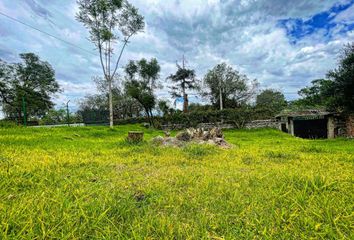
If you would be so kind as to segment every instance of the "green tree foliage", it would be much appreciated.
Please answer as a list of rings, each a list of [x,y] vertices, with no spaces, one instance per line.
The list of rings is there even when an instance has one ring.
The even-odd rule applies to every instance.
[[[102,123],[107,121],[109,117],[106,113],[109,112],[108,105],[109,97],[108,87],[108,83],[106,79],[98,77],[95,77],[94,80],[99,94],[87,95],[80,103],[79,110],[78,112],[84,117],[85,115],[85,121],[89,123]],[[113,109],[114,119],[124,119],[134,117],[140,117],[143,109],[139,103],[134,99],[123,91],[121,86],[118,86],[117,81],[113,81],[117,84],[112,85],[113,103]]]
[[[80,115],[70,113],[69,116],[69,120],[68,118],[66,109],[60,109],[56,110],[54,109],[50,109],[47,114],[39,121],[41,125],[47,125],[66,124],[78,123],[82,122]]]
[[[136,80],[126,81],[126,93],[139,102],[144,109],[147,117],[148,117],[149,121],[150,124],[153,125],[153,115],[152,111],[155,106],[156,102],[155,96],[153,95],[152,91],[149,90],[144,83]]]
[[[164,100],[159,100],[157,106],[158,104],[158,109],[160,113],[164,116],[171,114],[172,114],[176,111],[172,108],[171,108],[168,102]]]
[[[304,88],[299,91],[298,93],[302,98],[294,102],[293,105],[302,106],[304,107],[302,108],[334,108],[335,100],[333,94],[333,92],[334,82],[330,80],[324,79],[318,79],[311,82],[312,85]]]
[[[9,64],[0,60],[0,102],[7,117],[11,118],[15,118],[20,122],[22,121],[24,114],[22,109],[23,99],[25,99],[27,111],[27,119],[31,117],[43,117],[49,110],[53,108],[54,104],[51,99],[52,95],[60,91],[59,85],[55,78],[55,73],[51,65],[47,62],[43,61],[36,55],[32,53],[19,54],[22,62],[13,64]]]
[[[327,75],[328,78],[333,81],[332,92],[332,106],[331,107],[335,106],[347,112],[354,112],[354,41],[353,43],[346,45],[343,49],[339,59],[339,66],[335,69],[329,72]]]
[[[195,71],[191,69],[186,69],[184,65],[184,63],[181,67],[178,63],[177,66],[178,69],[176,73],[171,75],[166,79],[168,79],[174,84],[171,88],[171,94],[173,98],[179,98],[183,97],[183,112],[186,113],[188,112],[188,96],[187,91],[189,90],[198,89],[198,83],[196,79]]]
[[[194,112],[212,111],[216,109],[213,108],[215,107],[211,105],[206,105],[198,103],[191,103],[189,106],[189,112],[193,113]]]
[[[263,111],[268,113],[268,118],[274,117],[277,113],[279,113],[287,106],[287,102],[285,98],[284,94],[279,91],[271,89],[266,89],[261,92],[256,98],[256,107],[263,110]]]
[[[140,103],[142,107],[143,107],[151,125],[154,124],[152,111],[156,104],[156,99],[154,95],[154,90],[157,86],[156,80],[158,80],[160,71],[160,67],[156,59],[152,59],[148,62],[146,59],[142,59],[138,61],[130,61],[125,68],[126,76],[125,88],[127,94]]]
[[[224,63],[216,65],[213,69],[208,71],[204,78],[204,85],[207,90],[202,92],[203,96],[207,97],[214,106],[220,109],[227,108],[234,108],[239,107],[247,102],[250,98],[254,96],[258,84],[256,80],[250,81],[246,75],[242,75],[236,70]]]
[[[163,124],[181,124],[185,127],[196,127],[200,123],[220,123],[222,118],[224,123],[229,123],[233,124],[238,128],[244,127],[247,122],[254,120],[258,120],[265,119],[266,113],[261,109],[257,109],[251,106],[243,106],[243,107],[235,109],[213,110],[215,109],[202,109],[194,111],[190,111],[187,113],[177,112],[173,114],[164,116],[160,121]]]
[[[354,42],[344,47],[339,58],[339,66],[327,74],[327,79],[319,79],[312,81],[312,85],[304,88],[299,91],[299,94],[302,98],[291,103],[289,107],[297,109],[320,108],[332,111],[347,112],[354,112]]]
[[[63,123],[67,120],[67,114],[65,109],[63,109],[57,110],[53,109],[49,111],[48,112],[41,120],[41,124],[46,125],[56,124]]]
[[[143,16],[139,14],[137,9],[126,0],[78,0],[79,10],[76,18],[89,30],[91,43],[94,43],[97,48],[99,53],[100,61],[104,76],[108,83],[110,122],[110,126],[113,127],[113,81],[115,78],[122,55],[131,37],[144,29],[145,25]],[[115,51],[118,41],[122,41],[122,45],[115,60],[113,60],[113,55]]]

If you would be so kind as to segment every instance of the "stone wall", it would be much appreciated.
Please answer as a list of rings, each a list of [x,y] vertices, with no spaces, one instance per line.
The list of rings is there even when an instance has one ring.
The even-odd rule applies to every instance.
[[[232,129],[237,127],[233,124],[229,124],[225,123],[218,122],[220,123],[200,123],[196,126],[197,128],[210,129],[217,127],[221,129]],[[181,130],[191,127],[184,124],[166,124],[161,126],[162,130]]]
[[[215,128],[213,127],[217,127],[221,129],[232,129],[237,127],[233,124],[221,123],[201,123],[197,125],[197,128],[210,129]]]
[[[346,119],[342,117],[338,116],[334,118],[334,131],[335,137],[346,137],[347,135],[347,126]]]
[[[270,119],[268,120],[258,120],[250,122],[245,124],[245,128],[248,129],[266,128],[269,128],[280,129],[280,125],[281,123],[277,121]]]
[[[164,130],[182,130],[188,128],[188,126],[184,124],[163,124],[165,125],[161,125],[161,129]]]
[[[250,129],[265,128],[269,128],[280,129],[280,125],[281,123],[275,120],[270,119],[268,120],[259,120],[246,123],[245,124],[243,128]],[[237,126],[233,124],[229,123],[224,123],[218,122],[220,123],[201,123],[196,126],[197,128],[210,129],[217,127],[221,129],[233,129],[237,128]],[[191,127],[184,124],[165,124],[160,127],[164,130],[181,130]]]

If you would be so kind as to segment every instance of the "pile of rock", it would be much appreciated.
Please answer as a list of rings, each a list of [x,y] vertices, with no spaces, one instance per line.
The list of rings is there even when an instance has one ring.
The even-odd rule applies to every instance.
[[[190,128],[176,134],[176,137],[170,137],[170,132],[165,132],[165,137],[159,136],[154,138],[152,141],[154,144],[168,146],[175,146],[179,147],[185,145],[185,143],[191,143],[206,144],[215,145],[224,148],[228,148],[232,147],[225,141],[223,133],[220,128],[213,128],[209,130],[206,130],[202,128]]]

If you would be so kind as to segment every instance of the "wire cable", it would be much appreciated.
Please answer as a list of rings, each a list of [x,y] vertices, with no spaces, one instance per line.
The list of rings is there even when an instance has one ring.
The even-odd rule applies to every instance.
[[[4,13],[0,12],[0,16],[1,15],[16,22],[33,29],[37,31],[47,35],[55,39],[63,42],[71,46],[79,49],[88,53],[96,56],[97,55],[88,50],[74,44],[70,42],[60,38],[56,36],[44,31],[40,29],[30,25],[17,19],[10,16]]]

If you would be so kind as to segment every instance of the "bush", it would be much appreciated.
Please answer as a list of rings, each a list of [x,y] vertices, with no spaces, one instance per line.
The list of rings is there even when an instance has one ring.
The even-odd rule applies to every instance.
[[[137,118],[132,118],[122,119],[118,119],[114,120],[114,124],[117,125],[134,124],[140,124],[148,122],[148,119],[144,117],[141,117]]]
[[[17,127],[17,126],[16,122],[7,120],[0,120],[0,128],[10,128]]]
[[[176,113],[172,115],[168,115],[162,118],[163,124],[181,124],[187,127],[196,127],[200,123],[216,123],[221,122],[234,124],[238,128],[244,127],[245,123],[250,122],[248,121],[258,120],[262,119],[269,118],[269,114],[260,109],[248,107],[246,108],[218,110],[198,111],[185,114],[183,113]]]
[[[167,114],[164,116],[156,116],[153,118],[154,122],[154,126],[157,128],[162,128],[163,125],[180,125],[184,127],[195,127],[201,123],[218,123],[220,122],[233,124],[237,128],[243,128],[246,123],[250,121],[257,120],[269,119],[271,115],[270,115],[268,111],[263,109],[252,107],[242,107],[237,109],[211,110],[211,109],[203,111],[202,110],[185,113],[179,111],[172,114]],[[116,119],[114,122],[115,125],[138,124],[147,123],[148,119],[145,117],[137,117],[139,118]]]

